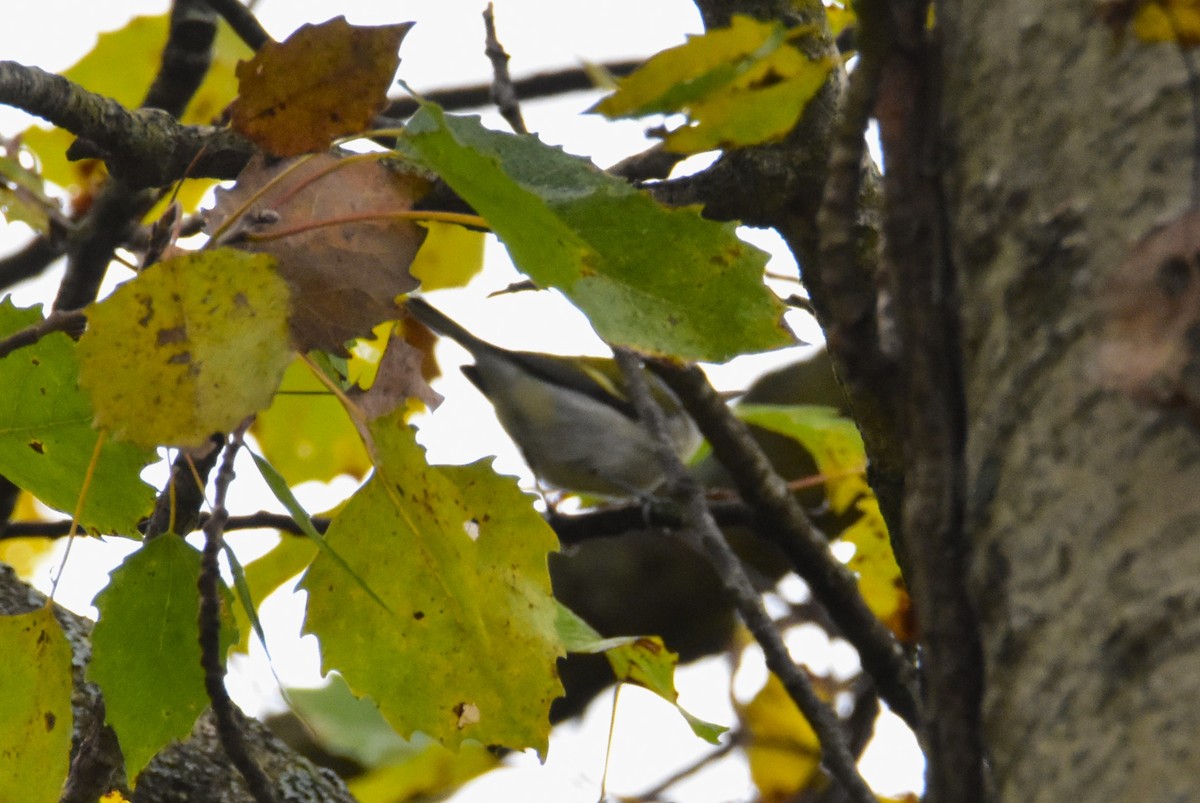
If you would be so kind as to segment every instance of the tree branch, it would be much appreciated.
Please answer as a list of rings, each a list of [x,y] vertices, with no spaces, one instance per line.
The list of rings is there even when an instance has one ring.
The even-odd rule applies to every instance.
[[[509,124],[515,133],[521,134],[529,133],[521,112],[519,99],[508,68],[509,56],[498,39],[496,31],[493,4],[489,3],[483,14],[486,32],[485,53],[492,65],[493,75],[491,98],[501,115]]]
[[[17,350],[34,344],[47,335],[54,332],[81,332],[86,324],[86,316],[81,312],[63,312],[55,311],[44,319],[9,336],[0,341],[0,360]]]
[[[177,118],[181,117],[198,89],[211,65],[213,44],[217,31],[217,16],[205,0],[174,0],[171,9],[168,36],[161,59],[160,68],[141,106],[162,109]]]
[[[542,72],[511,82],[517,98],[523,100],[555,96],[572,92],[596,89],[591,73],[583,68],[569,68],[560,70]],[[487,107],[492,101],[492,83],[432,90],[421,94],[423,98],[451,111]],[[384,117],[400,119],[407,118],[418,110],[417,100],[407,98],[392,100],[383,113]],[[623,77],[631,73],[643,64],[643,59],[603,63],[600,68],[617,77]]]
[[[238,0],[207,0],[209,6],[222,16],[235,32],[252,50],[257,51],[266,43],[273,40],[265,29],[249,9]]]
[[[63,254],[65,250],[64,237],[37,236],[18,251],[0,259],[0,290],[5,290],[19,282],[37,276],[47,269],[51,263]]]
[[[218,734],[227,755],[242,775],[256,803],[275,803],[276,795],[266,774],[249,753],[246,739],[234,713],[236,706],[230,698],[224,682],[226,671],[221,648],[221,610],[219,557],[223,544],[223,533],[228,514],[225,504],[228,489],[234,478],[233,464],[241,443],[241,433],[230,438],[216,479],[213,512],[204,528],[205,541],[197,583],[199,596],[199,637],[205,688],[210,700]]]
[[[920,720],[915,670],[891,632],[866,607],[852,573],[830,555],[827,541],[816,531],[782,479],[777,475],[744,423],[735,418],[698,368],[684,368],[660,362],[650,362],[650,367],[673,389],[712,447],[714,456],[722,463],[736,482],[743,501],[756,511],[759,533],[772,534],[772,539],[788,556],[796,570],[848,641],[857,649],[865,671],[872,677],[884,701],[915,731]]]
[[[101,150],[111,173],[135,189],[162,186],[185,176],[229,179],[235,177],[256,150],[253,143],[229,129],[206,126],[184,126],[160,109],[129,110],[114,100],[88,91],[64,78],[37,68],[10,61],[0,61],[0,102],[27,111],[88,140]]]
[[[205,487],[208,477],[218,460],[225,439],[219,435],[214,435],[199,448],[180,451],[173,461],[169,478],[166,485],[157,497],[154,510],[145,524],[144,535],[147,540],[171,531],[184,537],[199,527],[207,524],[207,518],[202,518],[200,511],[205,500]]]
[[[702,490],[675,453],[662,409],[653,401],[640,359],[628,349],[616,348],[614,353],[629,388],[631,401],[652,438],[658,458],[666,471],[672,497],[684,505],[684,524],[698,539],[702,550],[712,563],[743,620],[764,652],[767,666],[780,680],[817,735],[822,751],[822,763],[857,803],[874,803],[876,798],[857,770],[855,758],[846,742],[836,714],[819,698],[805,674],[792,659],[783,640],[735,553],[725,540],[709,510]]]
[[[957,276],[947,243],[946,207],[940,183],[940,54],[929,40],[925,25],[927,4],[924,0],[890,0],[871,10],[896,24],[894,41],[882,70],[877,114],[888,167],[884,180],[886,199],[886,258],[893,281],[903,365],[905,456],[904,542],[908,560],[906,575],[915,602],[922,647],[922,675],[925,706],[922,735],[927,754],[926,795],[930,803],[964,803],[984,799],[984,768],[981,725],[982,655],[972,605],[965,586],[968,544],[965,529],[965,461],[966,415]]]

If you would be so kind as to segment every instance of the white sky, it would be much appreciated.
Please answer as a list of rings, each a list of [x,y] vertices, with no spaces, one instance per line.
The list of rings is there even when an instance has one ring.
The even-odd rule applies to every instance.
[[[549,2],[542,0],[496,0],[496,21],[514,77],[578,64],[645,56],[682,42],[686,33],[700,32],[699,16],[689,0],[628,0]],[[280,40],[298,25],[343,14],[355,25],[418,21],[403,43],[400,77],[419,91],[486,82],[492,73],[483,52],[482,2],[476,0],[394,3],[366,0],[312,1],[262,0],[256,10],[271,34]],[[612,697],[605,694],[581,721],[556,729],[546,766],[527,756],[514,760],[515,768],[490,773],[455,796],[454,801],[530,800],[594,802],[598,793]],[[511,348],[546,349],[545,329],[527,329],[514,323],[537,317],[553,329],[555,348],[563,353],[598,352],[603,348],[580,315],[566,304],[547,304],[543,294],[524,294],[483,302],[483,296],[517,279],[500,244],[488,246],[486,274],[466,291],[439,294],[434,301],[485,338]],[[0,57],[59,72],[90,49],[98,32],[120,28],[131,15],[163,13],[168,0],[49,1],[10,3],[0,30]],[[673,708],[636,688],[622,692],[608,786],[610,792],[635,793],[710,749],[692,736]],[[479,395],[457,372],[449,369],[439,389],[448,399],[439,411],[418,425],[433,462],[459,463],[498,453],[497,470],[528,477],[528,472]],[[584,93],[524,106],[527,124],[546,141],[606,165],[646,147],[642,122],[612,123],[579,113],[597,99],[595,94]],[[314,639],[298,639],[302,610],[293,597],[276,595],[263,612],[278,673],[286,684],[311,685],[319,679]],[[864,762],[864,773],[882,794],[920,788],[921,763],[910,736],[893,719],[882,724],[880,736]],[[59,592],[61,602],[92,616],[90,600],[131,544],[77,541]],[[697,716],[732,725],[727,686],[729,669],[716,657],[680,671],[681,702]],[[674,787],[671,799],[715,802],[750,798],[752,790],[744,763],[736,758],[724,761],[720,769]],[[278,704],[278,691],[257,645],[252,660],[234,659],[229,685],[236,699],[251,712]],[[235,513],[278,508],[250,465],[243,465],[236,484]],[[709,369],[717,383],[733,389],[780,360],[779,354],[740,359],[734,367]],[[743,230],[745,237],[776,254],[771,269],[793,275],[796,267],[773,234]],[[329,488],[305,487],[301,497],[312,511],[347,495],[354,483],[338,482]],[[22,287],[14,299],[22,305],[53,300],[54,275]],[[8,136],[25,128],[30,118],[0,105],[0,133]],[[27,239],[24,227],[0,225],[0,253],[6,253]],[[822,664],[830,659],[827,643],[792,644],[795,654]],[[438,352],[446,367],[466,361],[465,353],[448,343]],[[817,330],[801,315],[788,318],[804,339],[817,340]],[[244,535],[245,561],[263,546],[263,535]],[[497,115],[488,112],[484,122],[503,128]],[[480,422],[466,435],[462,421]]]

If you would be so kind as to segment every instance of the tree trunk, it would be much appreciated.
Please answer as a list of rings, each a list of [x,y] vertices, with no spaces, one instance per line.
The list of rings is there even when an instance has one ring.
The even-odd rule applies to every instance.
[[[950,0],[937,8],[944,46],[945,114],[949,144],[944,176],[950,200],[952,250],[961,279],[968,423],[968,525],[972,550],[970,588],[979,612],[985,663],[984,735],[996,801],[1199,800],[1200,662],[1200,437],[1177,378],[1142,365],[1114,364],[1102,347],[1113,338],[1114,307],[1140,299],[1153,326],[1170,306],[1159,264],[1146,263],[1141,283],[1126,257],[1150,230],[1189,211],[1195,138],[1186,72],[1177,44],[1148,44],[1127,33],[1122,43],[1100,20],[1093,0],[1049,4],[1036,0]],[[1181,295],[1199,278],[1193,266],[1181,278]],[[1131,370],[1155,373],[1142,384],[1121,377]]]

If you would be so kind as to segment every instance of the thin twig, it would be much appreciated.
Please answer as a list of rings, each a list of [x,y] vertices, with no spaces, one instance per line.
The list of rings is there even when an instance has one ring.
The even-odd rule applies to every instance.
[[[816,693],[808,678],[792,659],[762,600],[733,550],[726,541],[709,510],[702,490],[674,452],[662,409],[653,401],[639,358],[628,349],[616,348],[615,355],[629,388],[631,400],[652,437],[654,448],[667,474],[671,496],[684,505],[684,523],[695,535],[702,549],[711,562],[746,625],[762,649],[769,669],[778,677],[817,735],[822,749],[822,762],[831,775],[846,789],[856,803],[875,803],[876,799],[858,771],[855,759],[846,741],[836,714]]]
[[[511,82],[517,96],[525,100],[557,96],[568,93],[598,89],[590,71],[585,68],[576,67],[537,73]],[[492,83],[467,86],[436,89],[420,93],[423,99],[437,104],[447,110],[461,110],[482,108],[492,102]],[[419,107],[418,102],[411,98],[399,98],[391,101],[383,113],[384,117],[397,120],[407,118],[416,112]],[[601,63],[598,68],[616,77],[627,76],[643,64],[643,59]]]
[[[78,311],[67,312],[53,311],[44,319],[9,336],[0,341],[0,360],[19,349],[35,344],[42,338],[54,332],[68,332],[74,334],[82,332],[86,324],[86,315]]]
[[[224,440],[221,436],[215,435],[200,448],[181,451],[173,461],[169,479],[157,498],[154,510],[145,525],[144,534],[147,540],[169,532],[185,536],[202,524],[200,511],[205,499],[204,486],[211,471],[216,465]]]
[[[228,515],[226,505],[227,492],[234,478],[234,460],[242,444],[240,430],[228,442],[215,483],[213,512],[204,528],[205,541],[200,572],[197,583],[200,600],[199,621],[199,636],[206,691],[210,700],[221,742],[226,754],[242,775],[253,798],[259,803],[274,803],[276,797],[269,778],[249,753],[244,735],[237,722],[233,704],[224,683],[226,669],[221,655],[220,634],[220,572],[218,560],[223,544],[223,534]]]
[[[39,275],[64,253],[65,245],[63,236],[38,235],[18,251],[0,259],[0,290],[4,290],[19,282]]]
[[[486,31],[485,53],[491,62],[493,70],[493,81],[491,91],[491,97],[501,115],[516,133],[522,134],[528,133],[521,111],[519,101],[508,67],[509,56],[497,38],[495,25],[493,4],[489,3],[483,14]]]
[[[669,788],[702,770],[711,764],[729,754],[745,740],[741,732],[736,731],[724,734],[724,740],[720,747],[678,770],[652,787],[633,797],[639,801],[653,801],[659,798]]]

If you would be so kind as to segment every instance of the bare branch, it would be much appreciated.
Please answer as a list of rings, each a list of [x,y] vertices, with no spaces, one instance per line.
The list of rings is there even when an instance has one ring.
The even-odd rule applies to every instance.
[[[628,349],[618,348],[614,352],[630,390],[630,398],[651,435],[658,457],[666,471],[673,498],[683,504],[685,526],[697,537],[702,550],[712,563],[744,622],[762,649],[769,669],[778,677],[817,735],[822,749],[822,762],[833,777],[850,793],[851,799],[860,803],[874,803],[876,798],[857,770],[855,758],[846,741],[836,714],[819,698],[807,676],[790,657],[787,648],[736,554],[728,544],[708,509],[702,490],[675,453],[662,409],[653,400],[639,358]]]
[[[225,504],[228,488],[234,478],[233,464],[241,443],[241,433],[230,438],[216,479],[213,513],[204,528],[205,541],[200,572],[197,582],[200,600],[199,623],[201,654],[205,685],[212,707],[219,735],[227,755],[240,772],[257,803],[274,803],[276,797],[269,778],[249,753],[246,740],[235,715],[235,705],[230,698],[224,682],[226,672],[220,642],[221,616],[219,555],[223,545],[223,533],[228,514]]]
[[[529,134],[521,112],[518,96],[508,69],[509,56],[498,39],[495,24],[493,3],[489,3],[483,14],[486,31],[485,53],[491,62],[493,70],[493,81],[491,91],[491,98],[501,114],[516,134]]]
[[[653,361],[649,365],[677,394],[713,448],[713,453],[735,479],[744,502],[756,510],[759,533],[769,534],[785,553],[847,640],[857,649],[865,671],[872,677],[886,703],[915,730],[919,725],[919,713],[915,669],[894,637],[865,605],[853,575],[830,554],[827,541],[817,532],[781,477],[777,475],[744,423],[735,418],[698,368],[685,368]]]
[[[523,100],[555,96],[572,92],[591,90],[597,88],[589,70],[577,67],[539,73],[513,81],[512,86],[517,97]],[[437,89],[422,93],[424,99],[434,102],[448,110],[476,109],[488,106],[492,101],[492,83],[461,87]],[[400,98],[392,101],[384,112],[385,117],[399,119],[407,118],[417,111],[418,102],[410,98]],[[628,75],[645,62],[639,59],[605,63],[600,65],[601,69],[616,77]]]
[[[37,236],[18,251],[0,259],[0,290],[6,289],[19,282],[39,275],[64,253],[65,245],[60,237]]]
[[[90,92],[62,77],[37,68],[10,61],[0,61],[0,102],[25,110],[88,140],[101,150],[111,173],[133,188],[164,186],[186,175],[194,177],[234,178],[256,149],[253,143],[231,130],[206,126],[184,126],[160,109],[129,110],[112,99]]]
[[[207,0],[209,6],[222,16],[238,35],[252,50],[257,51],[266,43],[272,39],[265,29],[249,9],[237,0]]]
[[[0,358],[5,357],[17,350],[34,344],[47,335],[53,332],[81,332],[86,324],[86,316],[81,312],[63,312],[55,311],[44,319],[9,336],[0,341]]]

